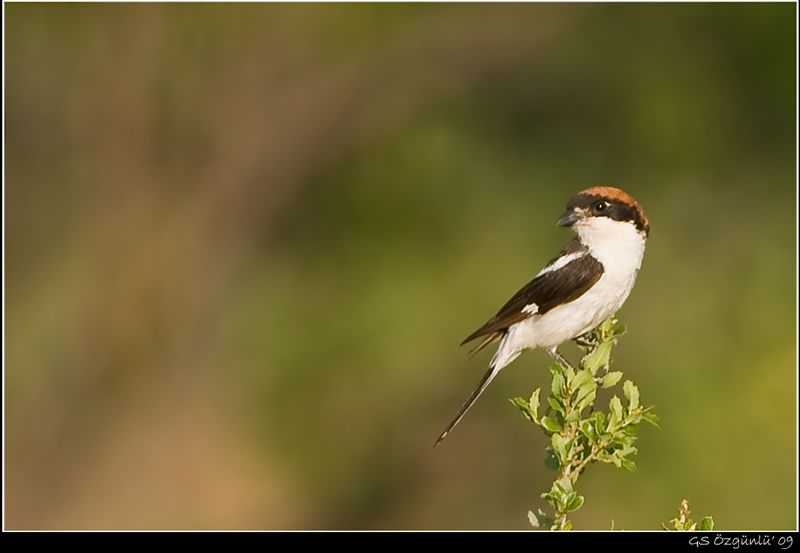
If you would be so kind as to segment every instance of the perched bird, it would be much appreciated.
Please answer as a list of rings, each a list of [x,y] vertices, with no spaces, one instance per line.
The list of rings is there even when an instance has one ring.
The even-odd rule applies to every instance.
[[[460,420],[500,371],[512,362],[526,349],[543,348],[561,365],[569,365],[556,349],[559,345],[587,333],[619,309],[630,293],[641,264],[649,231],[649,223],[640,205],[632,196],[617,188],[600,186],[583,190],[569,200],[566,210],[557,221],[557,225],[571,227],[578,235],[528,283],[524,286],[488,321],[464,340],[461,346],[478,338],[484,338],[470,353],[476,353],[499,339],[499,347],[490,362],[488,371],[436,442],[440,443]]]

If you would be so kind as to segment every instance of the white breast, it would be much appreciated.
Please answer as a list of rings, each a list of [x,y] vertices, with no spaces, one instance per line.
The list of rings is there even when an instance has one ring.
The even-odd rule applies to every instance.
[[[592,288],[574,301],[554,308],[543,315],[531,317],[509,328],[509,334],[501,348],[507,351],[501,356],[511,358],[524,349],[539,347],[551,348],[587,332],[617,311],[625,301],[633,287],[643,257],[645,246],[645,236],[636,230],[632,224],[612,220],[605,217],[596,217],[574,225],[582,243],[588,246],[591,255],[600,261],[604,268],[604,273]]]

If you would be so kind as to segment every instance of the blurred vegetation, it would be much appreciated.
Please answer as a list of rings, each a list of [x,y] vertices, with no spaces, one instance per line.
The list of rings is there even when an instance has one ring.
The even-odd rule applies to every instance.
[[[676,497],[690,497],[696,510],[713,513],[721,529],[789,529],[796,521],[795,9],[792,4],[332,5],[13,4],[6,6],[5,324],[6,525],[17,528],[526,528],[525,513],[550,477],[534,447],[519,448],[526,424],[508,409],[506,398],[548,382],[547,355],[528,352],[497,380],[442,448],[430,444],[484,369],[488,355],[469,360],[456,345],[571,238],[553,223],[571,194],[587,186],[613,183],[640,199],[654,228],[636,288],[620,314],[631,330],[614,356],[658,408],[663,429],[641,436],[637,472],[601,471],[584,475],[581,493],[597,498],[571,517],[577,528],[610,528],[649,528],[673,514]]]

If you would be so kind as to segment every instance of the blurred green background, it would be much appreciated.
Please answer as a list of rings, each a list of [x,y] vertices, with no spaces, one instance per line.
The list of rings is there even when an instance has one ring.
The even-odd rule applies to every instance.
[[[547,355],[526,353],[499,377],[446,442],[433,450],[434,440],[482,374],[491,353],[468,359],[458,342],[483,322],[572,236],[553,224],[573,192],[598,183],[620,186],[641,200],[653,227],[637,286],[619,316],[630,330],[615,351],[615,366],[640,385],[644,402],[656,405],[663,427],[642,429],[637,473],[596,465],[581,480],[586,503],[573,521],[581,529],[658,529],[687,497],[697,515],[714,514],[719,529],[789,529],[796,522],[795,5],[785,4],[531,5],[158,5],[6,5],[6,526],[16,528],[522,529],[553,478],[543,462],[547,442],[506,400],[549,383]]]

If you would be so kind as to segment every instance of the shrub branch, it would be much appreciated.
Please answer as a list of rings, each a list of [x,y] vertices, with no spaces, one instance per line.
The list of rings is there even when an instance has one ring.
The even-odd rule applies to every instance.
[[[578,370],[558,364],[551,366],[552,381],[544,415],[540,417],[540,389],[535,389],[529,399],[517,397],[511,400],[529,421],[540,427],[550,439],[546,464],[556,470],[556,476],[549,490],[540,495],[552,508],[552,515],[539,510],[537,515],[529,511],[529,520],[534,527],[547,527],[552,530],[568,530],[573,527],[567,516],[583,506],[584,498],[575,488],[579,478],[591,463],[600,462],[633,471],[637,468],[632,458],[637,452],[636,443],[638,427],[643,421],[658,427],[658,418],[652,411],[653,407],[644,407],[640,402],[638,387],[628,379],[621,385],[625,403],[614,394],[605,413],[594,405],[598,388],[617,389],[623,375],[621,371],[609,371],[612,347],[624,332],[613,316],[579,340],[583,353]]]

